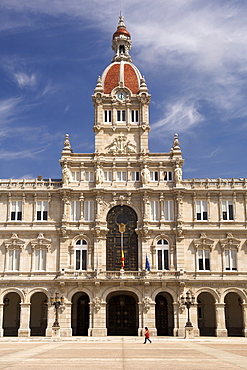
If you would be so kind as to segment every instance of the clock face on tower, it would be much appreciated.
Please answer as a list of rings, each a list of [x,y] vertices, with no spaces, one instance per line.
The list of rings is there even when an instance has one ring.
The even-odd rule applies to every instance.
[[[126,99],[126,93],[122,91],[119,91],[117,94],[117,99],[121,101],[127,100]]]

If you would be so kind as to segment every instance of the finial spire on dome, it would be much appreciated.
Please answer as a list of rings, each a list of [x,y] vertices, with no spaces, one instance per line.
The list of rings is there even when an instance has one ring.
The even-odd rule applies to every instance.
[[[112,61],[114,62],[116,61],[120,61],[122,60],[131,62],[131,57],[130,59],[129,51],[131,48],[131,36],[129,32],[127,30],[124,22],[124,18],[120,10],[119,22],[117,27],[117,31],[113,34],[112,49],[114,50],[115,54],[115,55]]]

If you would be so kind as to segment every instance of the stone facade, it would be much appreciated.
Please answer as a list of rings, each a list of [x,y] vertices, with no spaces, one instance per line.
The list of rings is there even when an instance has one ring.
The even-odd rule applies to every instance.
[[[182,170],[184,161],[176,133],[169,153],[150,153],[148,147],[150,95],[144,78],[131,60],[129,53],[131,46],[130,36],[121,17],[113,39],[114,58],[98,80],[92,97],[95,110],[94,128],[95,136],[95,152],[90,154],[76,153],[72,151],[69,135],[66,135],[61,158],[62,180],[39,179],[29,180],[0,180],[0,255],[0,336],[59,335],[63,336],[80,335],[98,336],[115,335],[143,335],[144,326],[148,326],[152,335],[214,335],[218,336],[237,335],[247,336],[247,243],[247,206],[246,179],[183,179]],[[190,320],[193,326],[184,327]],[[58,321],[54,322],[56,312]]]

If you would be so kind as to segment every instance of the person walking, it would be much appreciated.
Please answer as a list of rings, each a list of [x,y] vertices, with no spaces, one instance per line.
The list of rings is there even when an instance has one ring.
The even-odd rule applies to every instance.
[[[148,327],[145,327],[145,340],[143,344],[146,344],[147,340],[151,343],[153,342],[150,340],[150,336],[149,332]]]

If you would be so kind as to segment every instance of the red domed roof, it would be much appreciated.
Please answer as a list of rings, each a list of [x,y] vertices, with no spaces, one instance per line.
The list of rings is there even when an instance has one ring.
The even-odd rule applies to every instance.
[[[120,70],[120,63],[116,62],[109,66],[104,72],[102,76],[103,78],[102,80],[105,94],[110,94],[113,89],[119,85],[119,81],[122,80],[125,87],[129,88],[133,94],[138,94],[140,87],[140,80],[141,76],[138,70],[132,63],[126,62],[122,62],[124,65],[121,73]],[[121,77],[120,74],[124,74]]]
[[[118,28],[117,30],[113,35],[113,39],[118,36],[122,34],[127,36],[131,38],[131,36],[129,32],[128,32],[126,28]]]

